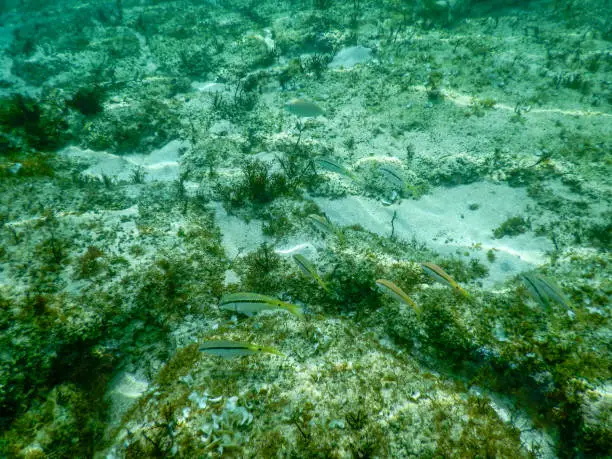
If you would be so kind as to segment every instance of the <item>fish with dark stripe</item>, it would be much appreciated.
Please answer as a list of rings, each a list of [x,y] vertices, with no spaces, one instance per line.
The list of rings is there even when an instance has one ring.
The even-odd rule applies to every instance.
[[[302,310],[299,306],[288,303],[269,296],[255,293],[245,292],[224,295],[221,299],[219,306],[222,309],[229,310],[249,316],[265,310],[285,310],[297,316],[303,316]]]
[[[285,355],[273,347],[263,346],[255,344],[225,340],[210,340],[201,344],[199,350],[205,353],[221,357],[228,359],[261,353],[269,353],[285,357]]]
[[[529,293],[537,302],[547,308],[550,306],[551,301],[570,309],[572,306],[570,302],[560,289],[553,281],[535,273],[527,273],[520,276],[526,286]]]
[[[452,287],[456,291],[466,298],[469,298],[469,294],[447,273],[439,266],[433,263],[425,262],[426,263],[421,263],[421,267],[426,274],[435,280],[445,285]]]

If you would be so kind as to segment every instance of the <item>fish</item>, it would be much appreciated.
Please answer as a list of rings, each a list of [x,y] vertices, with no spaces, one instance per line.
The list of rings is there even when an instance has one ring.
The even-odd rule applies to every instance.
[[[390,281],[383,279],[379,279],[375,281],[379,288],[386,293],[402,303],[409,305],[419,316],[421,312],[421,308],[412,300],[408,296],[401,288],[394,283]]]
[[[378,167],[378,171],[396,186],[400,188],[404,188],[405,184],[404,179],[400,176],[401,175],[389,167],[384,165]]]
[[[313,102],[309,101],[305,99],[298,98],[292,100],[285,104],[284,108],[291,113],[299,117],[307,118],[321,116],[325,113],[323,109],[319,106]]]
[[[526,286],[529,293],[534,299],[545,307],[549,307],[551,300],[571,310],[572,305],[568,298],[563,293],[558,285],[553,282],[553,281],[535,273],[528,273],[520,275],[522,280]]]
[[[308,276],[314,279],[325,291],[329,292],[329,289],[325,283],[321,278],[317,272],[315,267],[307,258],[300,254],[293,255],[293,259],[303,273]]]
[[[285,354],[272,347],[265,346],[249,343],[224,340],[210,340],[200,344],[199,351],[228,359],[261,353],[268,353],[285,357]]]
[[[229,310],[249,316],[265,310],[285,310],[299,317],[303,315],[302,308],[296,305],[291,304],[272,297],[255,293],[245,292],[239,292],[225,295],[221,298],[219,306],[222,309]]]
[[[467,291],[466,291],[447,273],[439,266],[433,263],[425,262],[427,263],[421,263],[421,267],[426,274],[435,280],[443,284],[450,286],[466,298],[470,297]]]
[[[409,191],[413,194],[417,194],[416,188],[406,182],[402,176],[396,171],[390,167],[385,165],[378,166],[378,171],[394,186],[398,188],[402,191]]]
[[[336,232],[332,225],[327,218],[316,214],[311,214],[306,217],[313,227],[318,230],[328,234],[336,234]]]
[[[314,160],[317,165],[318,166],[323,169],[346,176],[353,179],[355,178],[353,174],[343,166],[333,160],[329,158],[323,157],[319,157]]]

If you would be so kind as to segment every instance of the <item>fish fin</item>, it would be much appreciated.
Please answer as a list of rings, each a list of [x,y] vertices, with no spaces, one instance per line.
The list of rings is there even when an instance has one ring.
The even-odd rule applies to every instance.
[[[259,348],[260,352],[264,352],[276,355],[283,357],[286,357],[286,355],[275,348],[267,346],[260,346]]]

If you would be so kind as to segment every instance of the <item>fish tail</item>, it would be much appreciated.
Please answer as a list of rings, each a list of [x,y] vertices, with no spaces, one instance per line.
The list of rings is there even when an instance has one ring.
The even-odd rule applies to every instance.
[[[457,284],[456,287],[457,291],[464,297],[467,299],[471,298],[470,294],[467,291]]]
[[[285,307],[288,311],[298,317],[303,317],[304,313],[303,314],[303,309],[299,306],[291,304],[287,304]]]
[[[263,352],[271,354],[276,355],[283,357],[286,357],[286,355],[275,348],[267,346],[261,346],[259,349],[260,352]]]
[[[409,300],[409,304],[418,316],[420,316],[421,312],[421,308],[412,300],[410,298],[406,298]]]

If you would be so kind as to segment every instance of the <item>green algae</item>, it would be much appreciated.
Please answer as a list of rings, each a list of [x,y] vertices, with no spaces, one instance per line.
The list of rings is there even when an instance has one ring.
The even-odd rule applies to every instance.
[[[272,52],[257,35],[272,7],[266,3],[247,5],[220,22],[220,5],[210,4],[205,11],[187,3],[183,10],[159,1],[135,15],[128,4],[120,16],[85,3],[65,19],[79,25],[99,17],[100,37],[87,25],[77,37],[55,41],[59,32],[39,23],[36,39],[65,53],[88,49],[94,60],[109,52],[113,65],[75,68],[71,81],[110,82],[106,109],[84,122],[80,114],[60,114],[70,100],[58,100],[24,101],[26,115],[51,120],[47,127],[15,117],[14,134],[33,149],[56,149],[67,139],[56,128],[70,125],[69,135],[84,146],[117,152],[148,151],[174,137],[195,138],[185,180],[169,186],[144,183],[143,176],[130,185],[73,178],[84,167],[63,163],[52,155],[25,152],[13,138],[0,137],[12,156],[0,165],[3,212],[3,271],[18,289],[2,291],[1,344],[15,360],[2,360],[3,368],[21,368],[2,381],[3,424],[1,447],[13,456],[40,457],[44,455],[91,456],[98,446],[129,444],[122,453],[129,458],[175,453],[180,458],[222,454],[309,457],[434,456],[525,456],[516,427],[501,420],[488,397],[468,395],[466,385],[476,384],[512,397],[517,407],[529,411],[537,428],[559,430],[558,451],[602,455],[608,451],[605,411],[595,411],[601,383],[608,378],[606,336],[610,290],[602,276],[607,267],[604,219],[580,223],[602,196],[596,184],[606,140],[583,134],[579,113],[552,124],[565,93],[577,93],[585,107],[605,108],[606,90],[584,71],[595,72],[605,82],[605,61],[590,49],[609,34],[595,21],[584,30],[585,49],[573,55],[557,27],[578,27],[599,9],[570,2],[531,18],[508,2],[471,5],[484,16],[468,23],[465,2],[376,5],[360,2],[316,2],[317,13],[282,4],[283,19],[268,23],[278,51]],[[434,185],[455,186],[488,178],[528,187],[539,208],[553,210],[560,226],[535,229],[555,239],[556,254],[545,270],[562,281],[576,307],[575,315],[535,310],[512,279],[496,291],[477,287],[487,270],[478,262],[433,254],[418,244],[373,235],[356,225],[338,229],[344,237],[321,240],[304,225],[306,215],[321,212],[298,200],[305,191],[336,197],[365,191],[304,171],[312,154],[333,151],[350,165],[374,147],[403,152],[406,137],[417,146],[403,166],[421,180],[423,195]],[[268,234],[280,241],[304,232],[318,244],[318,264],[334,286],[331,296],[311,286],[268,245],[228,263],[211,209],[214,183],[243,187],[229,208],[247,219],[265,216]],[[313,313],[302,323],[272,315],[233,322],[215,306],[222,293],[243,286],[303,300]],[[274,364],[249,360],[223,368],[197,354],[188,342],[206,337],[281,342],[290,360]],[[104,437],[104,388],[111,374],[123,365],[142,369],[159,393],[144,394],[124,416],[123,427]],[[270,107],[266,88],[278,81],[289,96],[326,94],[330,120],[297,129]],[[478,138],[487,151],[475,149],[484,159],[462,154],[431,160],[422,152],[437,145],[421,143],[427,132],[439,130],[442,148],[452,147],[440,126],[451,118],[467,138]],[[380,36],[376,64],[348,72],[329,71],[324,64],[335,48]],[[495,37],[503,35],[511,13],[544,65],[537,80],[525,66],[508,65],[531,57],[505,54]],[[11,52],[21,54],[14,71],[30,82],[47,81],[66,67],[52,57],[41,63],[26,63],[37,47],[20,36]],[[254,415],[252,424],[224,423],[229,438],[202,444],[199,426],[225,413],[226,402],[234,397]],[[424,260],[434,260],[460,282],[468,282],[474,301],[463,302],[427,282],[417,266]],[[390,277],[423,303],[423,320],[375,293],[373,279]],[[283,179],[274,184],[275,163],[262,174],[235,171],[240,160],[263,151],[279,153]],[[205,80],[218,77],[216,71],[238,91],[219,98],[197,95],[183,75]],[[142,76],[135,61],[142,44],[129,29],[137,30],[165,77]],[[225,399],[196,415],[185,416],[184,409],[198,411],[188,396],[205,391]],[[552,153],[518,155],[514,151],[529,150],[545,126]],[[546,188],[556,178],[582,200],[576,203]],[[453,108],[455,89],[468,92],[468,108]],[[138,205],[135,216],[111,219],[111,211]],[[224,286],[223,275],[230,266],[239,275],[238,284]],[[236,126],[216,135],[210,127],[226,118]],[[100,212],[98,221],[63,211]],[[202,194],[194,197],[187,180],[201,182]],[[53,212],[34,223],[20,222],[39,218],[52,202]],[[15,161],[23,165],[14,178],[9,170]],[[466,36],[478,30],[477,37],[455,38],[450,29]],[[358,116],[345,119],[348,102]],[[275,68],[276,52],[288,58]],[[443,374],[423,373],[421,364]],[[465,82],[465,63],[474,64]],[[303,59],[298,54],[312,50],[316,53]],[[550,109],[550,126],[541,120]],[[518,79],[535,87],[516,87]],[[422,98],[416,85],[426,83]],[[594,113],[586,124],[600,122]],[[382,113],[385,120],[367,118]]]
[[[530,222],[521,216],[509,217],[506,221],[505,221],[497,228],[493,230],[494,237],[499,239],[509,235],[510,237],[525,233],[527,231],[531,228]]]

